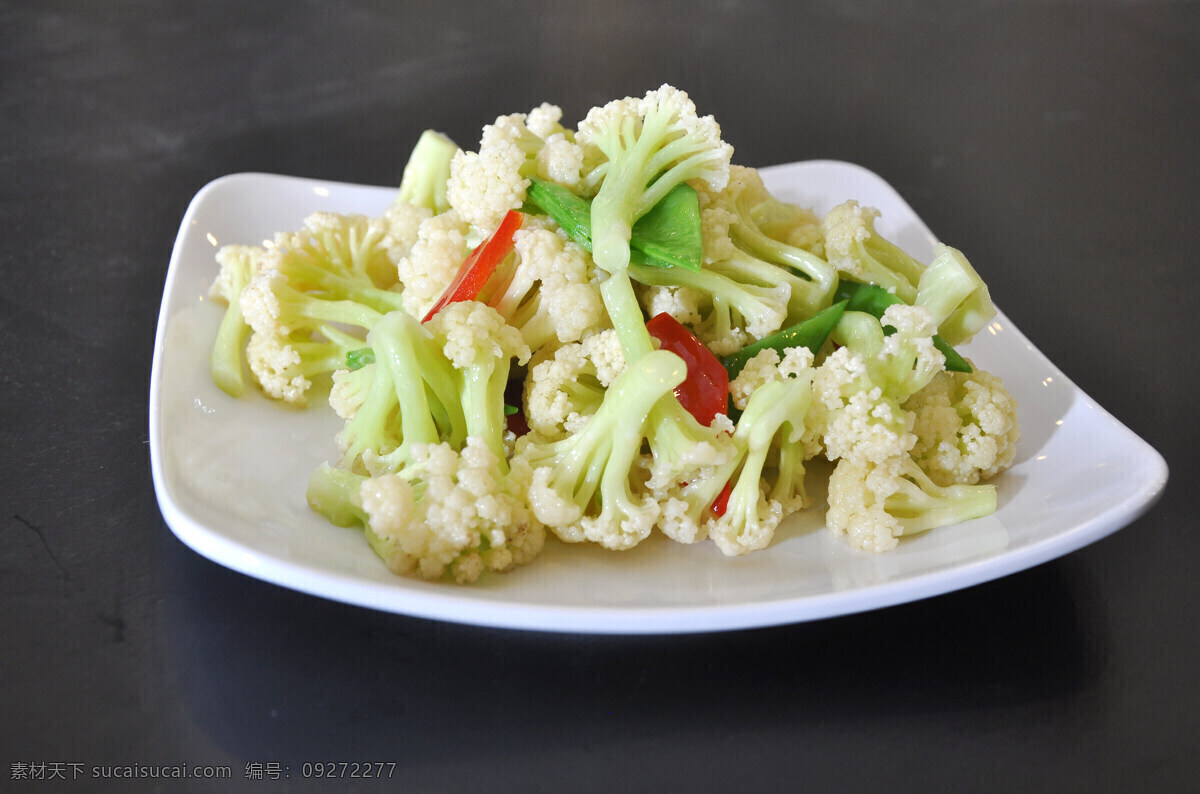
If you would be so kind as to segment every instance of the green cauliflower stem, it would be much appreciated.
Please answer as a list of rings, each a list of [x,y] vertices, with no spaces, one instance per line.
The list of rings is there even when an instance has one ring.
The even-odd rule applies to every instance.
[[[251,328],[245,320],[240,307],[240,295],[258,270],[258,263],[266,251],[260,247],[229,245],[218,250],[216,258],[219,265],[219,273],[210,288],[210,296],[227,304],[210,354],[210,369],[213,380],[223,391],[235,398],[241,396],[245,391],[244,350]]]
[[[449,209],[446,191],[450,173],[450,164],[459,147],[447,136],[435,130],[425,130],[417,141],[404,168],[396,200],[420,207],[424,207],[437,214]]]
[[[386,314],[372,329],[367,338],[375,357],[375,362],[363,367],[356,381],[370,377],[370,385],[359,405],[338,436],[342,468],[374,474],[395,472],[410,461],[412,444],[434,444],[446,441],[458,449],[467,437],[467,425],[460,397],[460,385],[453,366],[430,330],[402,310]]]
[[[938,332],[948,345],[965,344],[997,315],[987,286],[962,253],[955,249],[940,243],[935,246],[935,257],[920,276],[914,303],[929,308]]]
[[[583,147],[601,151],[606,161],[602,181],[591,206],[592,251],[596,265],[610,275],[600,287],[612,322],[631,363],[653,348],[628,272],[630,257],[630,240],[633,224],[678,184],[698,179],[717,191],[727,183],[732,147],[721,140],[719,127],[711,116],[700,118],[687,94],[666,84],[640,99],[626,98],[592,109],[578,127],[577,139]]]

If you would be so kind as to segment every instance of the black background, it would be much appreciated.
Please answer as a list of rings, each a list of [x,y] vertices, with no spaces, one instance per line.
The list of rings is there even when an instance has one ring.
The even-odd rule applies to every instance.
[[[1200,775],[1197,497],[1197,185],[1200,180],[1200,7],[1190,3],[922,2],[718,3],[76,2],[0,2],[0,431],[4,434],[0,506],[0,790],[52,790],[53,784],[9,780],[15,763],[230,765],[229,786],[159,781],[145,790],[341,791],[350,784],[299,780],[304,761],[396,761],[396,777],[381,789],[407,791],[907,790],[1181,791]],[[217,567],[179,543],[161,519],[149,474],[147,407],[154,328],[170,250],[188,201],[206,182],[230,172],[255,171],[393,185],[420,130],[435,126],[468,146],[495,116],[554,101],[573,125],[591,105],[666,83],[685,88],[749,166],[827,157],[861,163],[893,184],[940,237],[969,253],[1002,309],[1076,383],[1168,458],[1172,481],[1156,508],[1122,531],[1070,556],[973,589],[867,614],[770,629],[679,637],[595,637],[486,630],[377,613],[283,590]],[[246,763],[281,763],[293,774],[284,781],[244,781]],[[141,790],[80,780],[60,790]]]

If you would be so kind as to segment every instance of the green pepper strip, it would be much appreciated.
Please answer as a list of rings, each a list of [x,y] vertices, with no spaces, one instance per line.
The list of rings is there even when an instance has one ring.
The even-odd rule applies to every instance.
[[[886,308],[892,305],[904,303],[902,299],[880,286],[841,280],[835,295],[835,300],[846,301],[846,311],[857,311],[869,313],[880,320]],[[933,335],[934,346],[946,357],[945,369],[949,371],[968,373],[972,372],[972,366],[939,335]]]
[[[774,349],[782,355],[784,350],[797,347],[806,347],[816,355],[847,308],[848,301],[843,299],[799,323],[771,334],[726,357],[722,361],[731,379],[736,377],[748,361],[764,349]]]

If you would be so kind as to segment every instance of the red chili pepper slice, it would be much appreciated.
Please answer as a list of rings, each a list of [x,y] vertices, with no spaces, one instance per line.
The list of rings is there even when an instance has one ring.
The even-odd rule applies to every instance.
[[[513,235],[522,226],[523,216],[518,210],[509,210],[494,233],[467,256],[450,285],[421,321],[426,323],[447,304],[475,299],[495,272],[499,264],[505,260],[514,248]]]
[[[724,515],[727,510],[732,488],[728,481],[724,486],[722,490],[710,506],[709,510],[718,518]]]
[[[718,358],[690,331],[667,313],[660,313],[647,322],[647,329],[660,343],[661,348],[675,353],[683,359],[687,367],[687,379],[675,389],[675,394],[681,405],[701,423],[709,427],[717,414],[724,414],[728,412],[729,382],[728,372]],[[732,486],[727,482],[709,509],[717,518],[726,512]]]
[[[679,355],[687,365],[687,378],[675,390],[675,395],[685,409],[703,425],[710,426],[717,414],[725,414],[728,410],[729,382],[728,373],[717,357],[696,337],[668,313],[660,313],[647,322],[647,329],[660,343],[662,348]]]

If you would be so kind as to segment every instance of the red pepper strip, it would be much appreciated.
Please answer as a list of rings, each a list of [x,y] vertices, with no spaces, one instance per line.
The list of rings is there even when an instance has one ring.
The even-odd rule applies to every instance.
[[[660,313],[646,323],[650,334],[660,341],[661,348],[675,353],[683,359],[687,367],[687,379],[675,389],[675,394],[683,407],[705,426],[710,426],[717,413],[724,414],[728,411],[729,381],[728,372],[714,354],[688,330],[667,313]],[[731,484],[727,483],[709,508],[716,517],[722,516],[726,511],[731,491]]]
[[[475,299],[496,270],[497,266],[511,253],[514,247],[513,234],[522,226],[523,216],[518,210],[509,210],[494,233],[467,256],[450,285],[421,321],[426,323],[447,304]]]
[[[675,395],[685,409],[703,425],[710,426],[717,414],[725,414],[728,410],[729,384],[728,373],[717,357],[696,337],[669,314],[661,312],[647,323],[647,331],[660,341],[661,347],[680,356],[687,366],[687,376],[684,382],[675,388]]]
[[[724,515],[727,510],[732,488],[728,481],[724,486],[722,490],[709,508],[715,517],[720,517]]]

